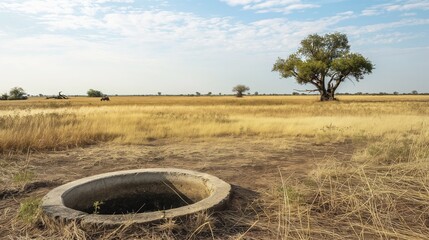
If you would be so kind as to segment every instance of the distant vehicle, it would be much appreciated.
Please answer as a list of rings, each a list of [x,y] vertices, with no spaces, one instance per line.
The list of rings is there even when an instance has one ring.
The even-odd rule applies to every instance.
[[[67,96],[62,94],[62,92],[61,90],[57,96],[47,96],[46,99],[68,99],[68,98]]]

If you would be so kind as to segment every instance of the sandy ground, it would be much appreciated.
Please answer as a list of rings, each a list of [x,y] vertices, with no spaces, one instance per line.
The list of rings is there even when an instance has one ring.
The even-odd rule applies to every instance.
[[[315,164],[329,157],[347,160],[352,156],[354,149],[352,143],[327,144],[317,145],[308,141],[302,142],[291,139],[225,138],[217,139],[169,140],[157,140],[144,145],[117,145],[109,143],[61,151],[12,155],[4,155],[1,160],[0,191],[0,238],[16,238],[27,234],[24,230],[13,226],[21,200],[31,196],[40,197],[56,186],[84,177],[112,171],[143,168],[162,167],[168,167],[188,169],[204,172],[217,176],[233,185],[234,192],[233,199],[241,201],[248,201],[260,194],[279,185],[281,172],[283,177],[299,179],[304,177],[314,168]],[[24,171],[30,172],[32,176],[26,183],[19,182],[15,176]]]

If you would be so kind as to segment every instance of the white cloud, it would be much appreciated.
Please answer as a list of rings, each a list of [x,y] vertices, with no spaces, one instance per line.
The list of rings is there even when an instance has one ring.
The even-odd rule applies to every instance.
[[[55,15],[44,15],[39,18],[41,23],[47,25],[50,31],[61,30],[72,29],[70,30],[83,29],[93,29],[97,28],[102,27],[103,23],[99,20],[95,18],[89,16],[81,15],[74,15],[70,14],[64,15]]]
[[[338,30],[346,33],[352,35],[359,35],[364,34],[381,32],[382,31],[392,29],[403,27],[410,26],[429,25],[429,19],[402,19],[402,20],[386,23],[371,24],[362,26],[352,26],[342,27],[338,28]]]
[[[108,38],[120,37],[135,44],[151,44],[156,47],[170,47],[175,46],[175,48],[206,50],[210,49],[267,51],[294,47],[305,34],[327,31],[340,21],[350,18],[352,13],[343,13],[312,21],[289,21],[285,19],[269,19],[245,23],[233,19],[229,17],[204,17],[188,12],[153,10],[144,10],[130,6],[130,0],[31,0],[17,2],[10,0],[0,3],[0,11],[5,11],[22,13],[35,19],[36,23],[42,24],[50,32],[76,30],[92,30],[95,34],[104,35]],[[261,12],[287,12],[312,7],[299,0],[224,0],[227,4]],[[125,3],[115,9],[104,4],[113,2]]]
[[[362,11],[362,15],[364,16],[368,16],[379,15],[387,12],[402,11],[425,10],[429,10],[429,0],[398,0],[400,1],[395,1],[395,3],[383,4],[372,6]]]
[[[418,14],[411,12],[407,12],[400,15],[403,17],[410,17],[415,16]]]
[[[144,10],[136,8],[129,4],[130,0],[87,0],[83,1],[71,0],[29,0],[17,3],[13,1],[7,1],[0,4],[0,9],[20,13],[30,12],[39,13],[32,16],[35,22],[45,27],[46,32],[42,34],[54,35],[58,32],[71,38],[75,37],[69,31],[80,30],[87,30],[97,37],[97,41],[108,39],[139,48],[144,45],[148,49],[174,49],[174,52],[205,52],[234,51],[269,52],[282,51],[296,49],[301,39],[309,34],[342,31],[357,37],[362,34],[372,33],[404,26],[422,25],[427,24],[429,20],[415,19],[410,19],[387,23],[375,24],[363,26],[353,26],[337,27],[338,23],[357,17],[352,11],[345,12],[314,20],[300,21],[292,21],[285,18],[271,18],[250,22],[242,22],[229,17],[203,17],[193,13],[186,12],[155,10]],[[222,0],[232,6],[238,6],[259,11],[274,11],[279,6],[283,12],[302,8],[300,0]],[[115,8],[102,5],[108,2],[118,2],[125,3]],[[377,10],[368,10],[367,15],[376,14]]]
[[[139,48],[144,44],[146,52],[149,49],[172,49],[176,52],[241,51],[261,52],[282,51],[296,49],[301,39],[309,34],[339,31],[358,37],[363,34],[373,33],[405,26],[423,25],[428,24],[429,20],[419,19],[405,19],[400,21],[362,26],[356,26],[336,27],[339,23],[357,16],[350,11],[319,19],[304,21],[291,21],[284,18],[271,18],[245,23],[229,17],[204,17],[188,12],[153,10],[144,10],[132,7],[129,0],[87,0],[83,1],[71,0],[29,0],[17,3],[9,1],[0,4],[0,9],[22,13],[39,13],[32,17],[48,31],[38,36],[42,38],[49,45],[48,36],[54,36],[56,32],[61,32],[61,36],[75,37],[67,31],[82,30],[90,30],[99,42],[103,38]],[[261,11],[273,11],[277,7],[281,6],[283,12],[287,9],[301,8],[301,0],[222,0],[233,6],[241,6],[245,8]],[[125,4],[115,9],[102,5],[108,2],[120,2]],[[368,10],[367,15],[375,14],[376,10]],[[64,43],[72,44],[68,40]],[[42,50],[42,46],[37,46]]]
[[[107,8],[102,6],[107,3],[132,3],[134,0],[26,0],[22,1],[8,0],[3,0],[0,4],[0,11],[6,11],[17,12],[27,14],[54,14],[58,15],[65,14],[73,14],[94,15],[97,11]]]
[[[295,11],[312,8],[317,8],[320,6],[316,4],[302,3],[301,0],[220,0],[226,3],[231,6],[240,6],[246,10],[253,10],[259,13],[278,12],[287,14]]]
[[[0,3],[0,10],[5,10],[27,14],[37,14],[41,13],[58,14],[73,14],[75,5],[73,2],[69,1],[39,0],[31,0],[29,1],[20,2],[12,1],[8,1]]]
[[[385,45],[399,43],[409,40],[414,39],[420,37],[416,35],[412,35],[405,33],[398,32],[394,32],[392,33],[380,33],[362,38],[358,39],[355,43],[355,44],[360,45],[364,45],[368,44],[373,45]]]
[[[420,1],[413,0],[409,0],[411,1],[406,1],[402,3],[394,4],[389,5],[384,7],[386,11],[400,11],[419,10],[429,10],[429,1],[425,0],[418,0]]]
[[[122,5],[118,8],[107,7],[102,3],[111,2],[118,2],[127,3],[129,0],[88,0],[84,1],[70,0],[61,0],[57,1],[49,0],[30,0],[17,3],[10,1],[5,2],[0,5],[0,10],[13,12],[24,13],[33,18],[35,22],[44,26],[47,34],[54,35],[58,31],[73,38],[73,30],[88,30],[99,36],[103,36],[107,39],[118,39],[134,46],[147,45],[154,49],[169,49],[174,48],[175,52],[200,51],[251,51],[255,52],[262,51],[275,51],[295,48],[299,41],[308,34],[313,33],[329,31],[339,22],[352,17],[352,12],[341,13],[333,16],[311,21],[289,21],[283,18],[274,18],[245,23],[229,17],[204,17],[188,12],[153,10],[143,10],[127,4]],[[264,11],[273,11],[270,7],[282,6],[283,11],[299,8],[300,0],[272,0],[268,1],[256,0],[229,1],[229,4],[251,4],[254,9]]]
[[[225,2],[230,5],[233,6],[246,5],[254,3],[260,2],[260,0],[223,0],[221,1]]]
[[[374,9],[366,9],[362,11],[361,15],[366,16],[374,16],[379,15],[382,13],[378,10]]]
[[[283,18],[275,18],[262,20],[246,23],[239,22],[229,18],[205,18],[189,13],[181,13],[166,11],[144,11],[140,12],[107,14],[104,19],[105,27],[135,42],[147,43],[159,45],[171,45],[188,50],[205,50],[216,49],[216,51],[237,51],[241,50],[258,52],[259,51],[274,51],[295,48],[300,40],[308,34],[331,31],[334,26],[342,21],[353,17],[353,12],[347,12],[313,21],[289,21]]]

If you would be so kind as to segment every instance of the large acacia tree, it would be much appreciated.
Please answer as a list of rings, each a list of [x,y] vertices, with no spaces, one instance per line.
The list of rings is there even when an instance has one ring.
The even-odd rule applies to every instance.
[[[335,92],[341,83],[347,80],[354,80],[358,82],[363,78],[365,74],[370,74],[375,67],[369,60],[358,53],[354,53],[350,52],[350,47],[346,34],[334,33],[321,36],[317,34],[310,35],[301,42],[301,46],[296,53],[292,54],[286,59],[279,58],[274,65],[272,71],[278,71],[281,77],[285,78],[294,77],[299,84],[311,84],[316,88],[307,91],[315,91],[320,93],[320,100],[323,101],[335,100]]]

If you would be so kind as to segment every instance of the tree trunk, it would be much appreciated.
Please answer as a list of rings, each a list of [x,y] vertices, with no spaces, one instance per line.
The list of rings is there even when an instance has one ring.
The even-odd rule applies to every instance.
[[[325,93],[321,93],[320,100],[321,101],[332,101],[336,100],[334,96],[334,93],[326,92]]]
[[[332,101],[336,100],[335,95],[335,91],[336,89],[333,84],[330,84],[328,87],[327,91],[326,88],[320,89],[319,90],[321,96],[320,97],[320,101]]]

